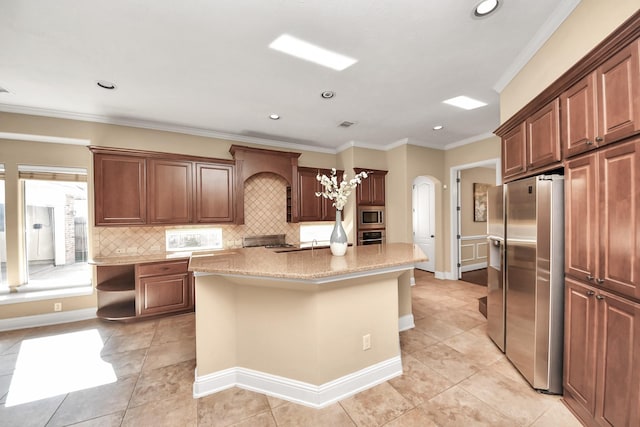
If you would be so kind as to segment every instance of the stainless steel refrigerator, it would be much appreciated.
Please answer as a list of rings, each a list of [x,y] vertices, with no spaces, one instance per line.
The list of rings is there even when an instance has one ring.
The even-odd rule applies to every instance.
[[[504,199],[503,186],[496,186],[488,189],[487,196],[487,223],[488,255],[487,278],[487,331],[489,336],[500,349],[505,352],[505,289],[504,284],[505,260],[505,232],[504,209]]]
[[[505,194],[506,240],[506,339],[505,344],[506,356],[535,389],[557,394],[562,392],[563,305],[564,279],[564,183],[562,175],[542,175],[508,183]]]

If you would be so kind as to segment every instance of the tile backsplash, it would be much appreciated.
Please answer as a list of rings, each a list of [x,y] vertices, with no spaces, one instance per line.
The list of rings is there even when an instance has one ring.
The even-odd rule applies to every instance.
[[[165,252],[165,229],[208,228],[214,227],[222,229],[223,243],[225,248],[241,247],[243,236],[267,234],[285,234],[288,243],[299,243],[299,223],[286,223],[286,194],[287,182],[278,175],[270,173],[261,173],[253,176],[245,182],[245,225],[220,225],[216,224],[198,225],[172,226],[100,227],[92,227],[93,243],[93,257],[121,256],[129,254],[148,254]]]

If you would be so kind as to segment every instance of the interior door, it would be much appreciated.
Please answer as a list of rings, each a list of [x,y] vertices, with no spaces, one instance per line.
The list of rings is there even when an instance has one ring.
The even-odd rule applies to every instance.
[[[434,182],[430,179],[426,177],[419,177],[414,180],[412,192],[413,232],[413,237],[414,243],[420,247],[429,260],[425,262],[418,263],[414,266],[419,269],[434,272],[435,270],[435,191]]]

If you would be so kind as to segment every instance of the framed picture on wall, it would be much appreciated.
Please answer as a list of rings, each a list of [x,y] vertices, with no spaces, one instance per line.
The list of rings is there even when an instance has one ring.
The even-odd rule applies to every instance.
[[[487,194],[488,188],[492,185],[483,183],[473,183],[474,212],[474,222],[487,222]]]

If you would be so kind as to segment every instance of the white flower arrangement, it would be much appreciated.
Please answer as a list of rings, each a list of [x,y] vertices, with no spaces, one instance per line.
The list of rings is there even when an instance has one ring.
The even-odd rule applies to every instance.
[[[333,205],[336,209],[341,211],[344,207],[351,192],[368,176],[367,172],[363,171],[354,176],[351,180],[347,180],[347,173],[343,173],[342,181],[338,184],[336,173],[336,169],[332,168],[330,177],[318,174],[317,179],[325,189],[321,192],[316,192],[316,196],[320,197],[321,196],[328,199],[333,200]]]

